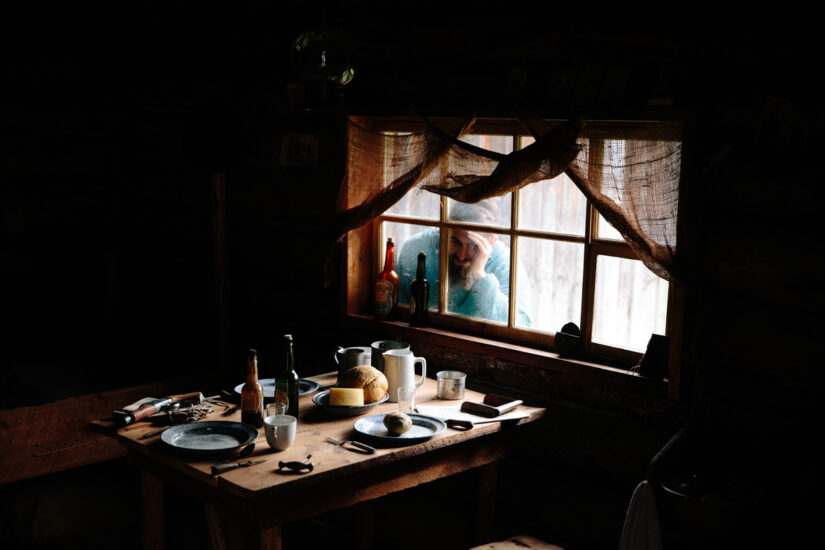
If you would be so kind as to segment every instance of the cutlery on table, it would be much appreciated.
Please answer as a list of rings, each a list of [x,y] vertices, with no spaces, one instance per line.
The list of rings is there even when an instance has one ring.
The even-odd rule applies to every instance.
[[[248,461],[240,462],[221,464],[216,464],[211,467],[212,474],[219,474],[228,471],[243,467],[247,467],[264,462],[266,460],[261,460],[253,461]]]
[[[474,425],[472,421],[459,419],[449,419],[445,421],[447,426],[451,428],[460,430],[465,431],[472,429]]]
[[[340,441],[334,439],[330,437],[326,437],[326,441],[334,445],[342,446],[348,450],[355,452],[362,452],[367,454],[371,454],[376,452],[375,448],[366,444],[356,441],[352,440]],[[358,449],[351,448],[344,445],[349,444]]]
[[[249,456],[255,448],[255,443],[253,442],[245,447],[236,455],[231,456],[227,458],[216,463],[217,464],[223,464]]]

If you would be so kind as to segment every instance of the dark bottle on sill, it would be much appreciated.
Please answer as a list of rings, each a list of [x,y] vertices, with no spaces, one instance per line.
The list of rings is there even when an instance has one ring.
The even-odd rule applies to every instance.
[[[398,295],[400,278],[394,269],[394,245],[392,238],[388,238],[386,246],[384,269],[378,274],[375,285],[374,292],[374,313],[377,318],[382,319],[390,319],[396,317]]]
[[[428,312],[430,285],[425,277],[426,273],[426,255],[423,251],[418,254],[418,259],[416,277],[410,285],[410,303],[409,308],[410,318],[409,325],[417,327],[426,327],[428,324]]]
[[[246,381],[241,390],[241,418],[242,422],[247,423],[257,428],[263,427],[264,407],[264,399],[263,390],[258,378],[258,370],[257,351],[254,349],[250,349],[248,354],[247,363],[247,370]]]
[[[286,414],[293,416],[298,419],[299,406],[299,377],[295,369],[294,353],[293,346],[293,339],[291,334],[287,334],[283,336],[283,353],[276,370],[275,377],[275,401],[279,400],[279,396],[285,396],[288,404]]]

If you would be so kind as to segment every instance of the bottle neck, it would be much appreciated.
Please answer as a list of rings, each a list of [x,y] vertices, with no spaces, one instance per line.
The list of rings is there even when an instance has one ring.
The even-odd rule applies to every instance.
[[[426,261],[424,257],[419,257],[417,266],[416,279],[423,280],[425,277],[426,270],[425,263]]]
[[[292,344],[292,342],[285,342],[283,360],[280,366],[280,374],[287,374],[294,370],[294,354]]]
[[[258,381],[258,370],[257,359],[249,359],[247,367],[247,382],[254,383]]]
[[[391,273],[394,269],[394,246],[391,242],[390,244],[388,244],[386,249],[385,258],[384,273]]]

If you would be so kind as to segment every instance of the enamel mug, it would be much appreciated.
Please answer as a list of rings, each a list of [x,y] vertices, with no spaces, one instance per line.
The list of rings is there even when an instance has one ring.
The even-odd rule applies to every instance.
[[[403,387],[418,388],[423,384],[426,378],[426,360],[422,357],[415,357],[409,349],[395,349],[387,351],[382,354],[384,362],[384,373],[388,382],[388,387],[389,401],[393,402],[397,402],[398,398],[398,388]],[[415,374],[415,364],[421,364],[421,373],[420,380],[416,383]]]

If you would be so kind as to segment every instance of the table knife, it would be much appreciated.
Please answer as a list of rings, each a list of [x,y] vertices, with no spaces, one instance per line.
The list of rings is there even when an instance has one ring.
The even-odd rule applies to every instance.
[[[515,400],[495,406],[487,403],[480,403],[467,401],[463,402],[460,408],[461,411],[486,417],[493,418],[514,410],[518,405],[522,404],[523,400]]]
[[[211,468],[212,474],[218,474],[238,468],[242,467],[246,467],[265,462],[265,460],[252,461],[237,462],[236,463],[220,464],[213,465]]]

